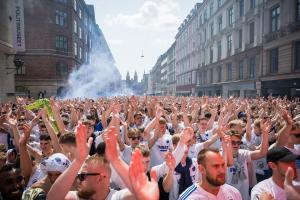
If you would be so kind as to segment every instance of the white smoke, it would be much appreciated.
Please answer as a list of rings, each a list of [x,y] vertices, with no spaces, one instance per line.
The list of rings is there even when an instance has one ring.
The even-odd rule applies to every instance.
[[[96,52],[91,55],[89,64],[84,64],[79,67],[79,69],[74,69],[74,71],[69,75],[68,84],[67,90],[65,98],[72,98],[81,97],[96,98],[100,96],[106,96],[115,90],[120,79],[120,75],[112,60],[109,60],[105,53]]]
[[[109,58],[106,53],[96,52],[91,55],[90,63],[81,65],[79,69],[75,69],[69,76],[68,80],[68,84],[66,93],[63,97],[68,99],[73,98],[81,97],[92,98],[97,98],[101,96],[119,96],[134,95],[135,93],[134,91],[121,84],[121,76],[117,68],[114,64],[113,60]]]

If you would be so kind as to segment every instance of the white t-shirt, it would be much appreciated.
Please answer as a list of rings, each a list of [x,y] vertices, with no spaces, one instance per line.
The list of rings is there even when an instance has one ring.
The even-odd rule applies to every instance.
[[[254,165],[255,169],[255,173],[262,175],[264,175],[264,170],[269,170],[267,162],[266,157],[263,158],[257,160],[253,160]],[[261,145],[262,141],[262,137],[260,134],[259,136],[255,134],[253,129],[252,129],[250,142],[246,141],[247,146],[249,147],[253,146],[257,147],[257,146]]]
[[[171,189],[169,193],[169,200],[177,200],[179,196],[179,181],[181,177],[180,173],[174,172],[173,177],[173,183]],[[201,178],[201,175],[198,169],[197,159],[192,159],[192,164],[189,169],[192,182],[195,183],[199,182]],[[165,162],[163,164],[156,166],[153,167],[152,170],[155,170],[157,173],[158,178],[164,177],[168,172],[169,169],[168,168]]]
[[[231,186],[226,184],[220,186],[220,189],[216,197],[215,195],[214,195],[206,191],[201,187],[200,187],[198,183],[196,183],[194,184],[188,188],[180,195],[179,200],[242,200],[241,194],[240,194],[238,190]]]
[[[249,198],[249,180],[248,173],[247,162],[251,162],[251,160],[250,151],[241,149],[239,149],[237,158],[234,158],[234,165],[230,167],[227,168],[227,170],[226,183],[234,187],[239,190],[243,198],[243,200],[248,200]],[[242,168],[240,169],[244,170],[245,179],[242,180],[238,179],[238,184],[232,183],[233,174],[237,172],[238,170],[238,168]],[[240,163],[240,166],[237,164]]]
[[[132,147],[127,145],[125,145],[125,147],[123,151],[121,152],[121,156],[122,160],[123,160],[129,165],[131,160],[132,154]]]
[[[204,149],[204,144],[202,143],[198,143],[194,144],[190,147],[189,152],[188,154],[189,158],[197,158],[199,152],[203,149]]]
[[[106,198],[104,199],[107,200],[123,200],[129,193],[130,192],[126,189],[121,190],[119,191],[111,189],[110,190],[110,191]],[[67,195],[68,199],[81,200],[87,200],[85,199],[79,198],[77,194],[77,191],[69,191]]]
[[[276,200],[285,200],[286,198],[286,194],[283,188],[279,187],[273,180],[272,177],[258,183],[258,184],[254,186],[251,192],[251,200],[259,200],[260,196],[263,192],[267,192],[271,194]]]
[[[151,149],[150,157],[151,161],[150,166],[151,167],[162,164],[163,163],[165,158],[165,154],[170,150],[173,150],[172,140],[172,136],[170,134],[166,133],[162,136],[163,137],[158,138],[156,142],[154,144]],[[151,137],[152,137],[154,133],[153,131]]]

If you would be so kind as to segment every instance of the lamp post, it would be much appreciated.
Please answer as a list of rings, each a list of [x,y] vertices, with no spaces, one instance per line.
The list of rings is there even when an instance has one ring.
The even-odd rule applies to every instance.
[[[24,61],[18,58],[15,58],[13,62],[14,62],[15,67],[6,67],[6,69],[11,69],[14,71],[8,72],[6,73],[9,74],[13,73],[19,69],[24,65]]]

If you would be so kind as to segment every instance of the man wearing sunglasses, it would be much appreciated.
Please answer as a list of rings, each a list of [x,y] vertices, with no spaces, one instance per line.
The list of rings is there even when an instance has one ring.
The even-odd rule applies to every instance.
[[[76,131],[76,140],[77,150],[75,158],[68,169],[61,174],[52,186],[50,190],[47,195],[47,200],[56,200],[60,199],[73,200],[83,199],[95,200],[104,199],[108,200],[113,199],[134,199],[134,197],[128,189],[117,191],[110,188],[110,184],[111,170],[109,163],[103,156],[94,155],[86,159],[92,142],[92,138],[89,139],[87,144],[86,141],[87,130],[85,126],[80,123]],[[77,179],[77,186],[78,186],[76,191],[70,191],[70,190],[75,179]]]
[[[242,142],[242,135],[235,130],[230,130],[227,134],[231,135],[232,149],[234,161],[233,166],[227,168],[227,178],[226,183],[234,187],[240,191],[242,198],[246,200],[249,199],[249,173],[248,169],[247,164],[252,162],[252,160],[256,160],[262,158],[266,155],[269,146],[268,141],[268,136],[271,126],[269,122],[265,122],[260,125],[262,133],[262,143],[259,149],[252,151],[240,149]]]

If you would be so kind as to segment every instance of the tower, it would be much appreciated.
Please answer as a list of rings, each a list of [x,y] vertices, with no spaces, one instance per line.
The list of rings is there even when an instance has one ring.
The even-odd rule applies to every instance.
[[[137,83],[138,82],[138,78],[137,73],[135,70],[134,77],[134,82]]]

